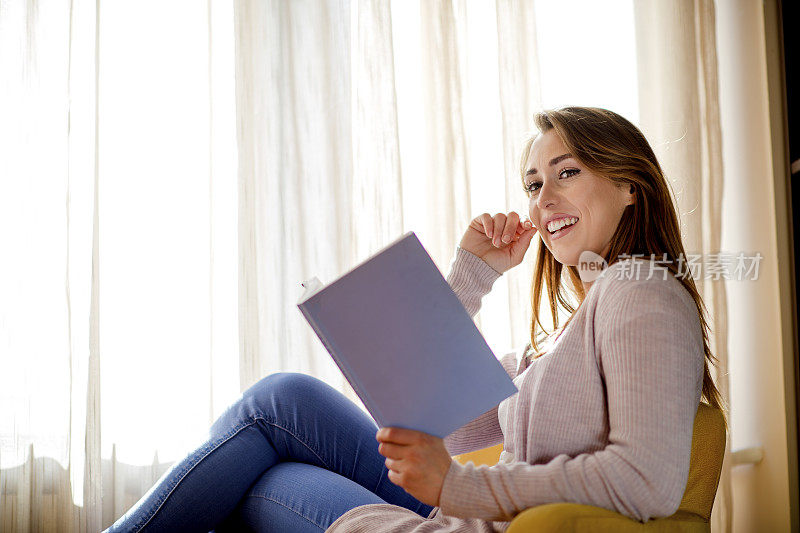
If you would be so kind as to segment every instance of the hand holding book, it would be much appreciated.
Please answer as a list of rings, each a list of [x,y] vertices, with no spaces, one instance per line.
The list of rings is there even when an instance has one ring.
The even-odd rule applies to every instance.
[[[399,428],[380,428],[376,434],[376,439],[379,443],[379,453],[388,459],[384,462],[389,470],[387,476],[391,481],[422,502],[432,506],[439,506],[441,491],[448,471],[453,460],[447,451],[443,439],[418,431]]]

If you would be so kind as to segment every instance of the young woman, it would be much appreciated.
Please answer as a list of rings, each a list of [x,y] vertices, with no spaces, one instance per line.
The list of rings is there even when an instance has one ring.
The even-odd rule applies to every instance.
[[[516,213],[478,216],[470,223],[458,247],[447,280],[472,316],[498,276],[521,263],[535,233],[541,238],[532,287],[531,342],[520,352],[507,353],[500,361],[521,391],[444,439],[401,428],[378,428],[372,419],[342,395],[314,377],[289,373],[271,374],[250,388],[213,424],[207,441],[177,464],[109,531],[202,531],[217,530],[366,532],[503,531],[514,516],[531,506],[560,501],[600,506],[642,521],[672,514],[679,506],[687,481],[694,416],[701,398],[718,407],[719,397],[708,368],[712,364],[704,306],[692,280],[680,271],[684,254],[678,222],[665,178],[650,146],[640,131],[623,117],[603,109],[572,107],[536,114],[537,133],[524,147],[521,170],[522,187],[529,198],[529,221],[522,222]],[[504,443],[499,464],[490,467],[458,464],[450,456]],[[544,286],[557,332],[545,351],[538,343],[543,331],[538,311]],[[578,267],[587,255],[602,258],[608,266],[598,275],[582,275]],[[570,314],[565,326],[558,329],[558,308]],[[574,309],[568,299],[568,292],[579,305]]]

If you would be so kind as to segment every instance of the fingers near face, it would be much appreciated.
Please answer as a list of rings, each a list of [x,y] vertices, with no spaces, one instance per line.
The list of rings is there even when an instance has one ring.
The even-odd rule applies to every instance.
[[[524,234],[528,231],[535,230],[531,221],[526,219],[526,220],[522,221],[517,225],[516,230],[514,236],[514,240],[517,240]]]
[[[483,214],[485,227],[492,226],[492,231],[486,233],[492,239],[492,244],[498,248],[517,240],[526,231],[533,228],[533,224],[529,220],[521,221],[519,214],[513,211],[507,214],[503,213],[498,213],[492,217],[487,214]]]
[[[519,226],[519,216],[516,212],[512,212],[506,217],[506,221],[501,240],[502,242],[507,244],[512,241],[517,229]]]
[[[507,218],[504,213],[497,213],[493,218],[494,231],[493,232],[493,245],[498,248],[501,245]]]
[[[488,213],[484,213],[479,217],[482,224],[484,228],[484,232],[487,237],[491,239],[493,235],[494,224],[493,219]]]

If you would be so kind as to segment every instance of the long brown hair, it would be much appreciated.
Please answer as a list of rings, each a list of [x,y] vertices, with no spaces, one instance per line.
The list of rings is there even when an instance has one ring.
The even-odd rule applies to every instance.
[[[609,110],[589,107],[565,107],[558,109],[539,112],[534,117],[534,123],[540,134],[553,130],[575,158],[590,170],[614,183],[633,187],[634,202],[626,207],[611,241],[610,249],[605,259],[609,265],[615,262],[621,254],[640,254],[665,260],[667,267],[689,292],[695,302],[701,323],[705,360],[702,395],[706,402],[715,407],[722,409],[721,396],[711,376],[710,367],[716,363],[709,347],[709,326],[706,318],[707,310],[691,276],[677,276],[677,258],[686,257],[681,238],[678,219],[666,179],[651,147],[639,129],[625,118]],[[537,255],[531,290],[532,316],[530,330],[532,351],[542,353],[537,342],[546,331],[539,318],[539,312],[543,285],[545,285],[555,332],[559,327],[558,308],[565,310],[569,315],[564,327],[570,322],[576,310],[567,299],[570,292],[580,304],[586,295],[576,266],[566,266],[569,283],[562,283],[563,265],[557,261],[547,247],[541,245]],[[532,135],[525,144],[521,159],[520,172],[524,187],[527,160],[536,135]]]

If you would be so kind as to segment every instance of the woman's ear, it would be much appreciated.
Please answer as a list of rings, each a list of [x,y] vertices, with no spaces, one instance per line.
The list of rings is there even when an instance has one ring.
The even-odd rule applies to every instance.
[[[635,186],[631,183],[630,186],[628,196],[626,199],[626,205],[632,205],[634,204],[635,194]]]
[[[617,189],[619,195],[618,199],[622,200],[624,206],[630,205],[634,205],[635,193],[635,185],[631,183],[626,184],[625,182],[618,182],[614,184]]]

